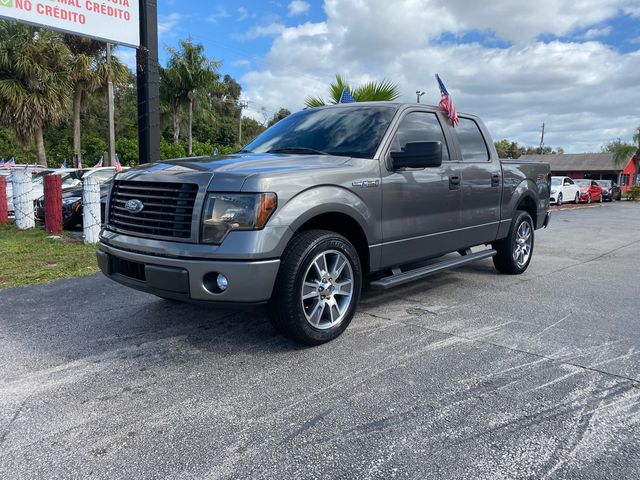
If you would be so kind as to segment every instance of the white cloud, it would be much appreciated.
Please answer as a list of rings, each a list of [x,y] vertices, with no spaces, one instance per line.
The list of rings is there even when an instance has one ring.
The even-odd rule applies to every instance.
[[[207,17],[207,21],[214,23],[217,23],[218,19],[231,17],[229,13],[224,6],[220,5],[217,5],[213,13],[211,14]]]
[[[238,14],[237,21],[243,21],[249,19],[256,18],[256,13],[252,12],[245,7],[239,7],[237,10]]]
[[[584,39],[590,40],[594,39],[608,36],[614,29],[610,26],[605,26],[607,27],[589,29],[583,36]]]
[[[281,33],[285,31],[286,27],[279,23],[275,22],[265,25],[257,26],[253,27],[245,34],[240,36],[243,39],[254,39],[262,37],[276,36]]]
[[[168,15],[160,17],[158,23],[158,34],[161,36],[169,32],[175,28],[183,20],[183,16],[179,13],[175,12]]]
[[[292,0],[288,6],[289,16],[294,16],[308,13],[311,5],[307,2],[302,0]]]
[[[620,13],[623,6],[640,5],[640,0],[583,0],[577,4],[563,0],[540,0],[532,6],[518,2],[497,2],[478,4],[469,0],[414,0],[382,1],[325,0],[326,21],[286,28],[280,24],[267,30],[275,37],[269,53],[258,63],[262,68],[248,73],[242,78],[247,98],[273,112],[282,107],[299,110],[308,95],[326,95],[329,83],[338,72],[355,84],[374,79],[390,79],[400,85],[405,101],[414,101],[416,89],[426,90],[424,101],[434,103],[439,100],[433,74],[441,73],[460,110],[478,113],[487,121],[496,138],[507,138],[531,145],[537,144],[541,122],[548,124],[548,143],[572,151],[599,150],[599,146],[610,139],[630,137],[632,128],[640,122],[640,106],[630,100],[640,98],[640,85],[635,74],[640,68],[640,51],[623,54],[596,41],[553,42],[545,43],[535,40],[541,34],[568,35],[587,30],[583,37],[601,37],[607,33],[606,20]],[[488,32],[513,44],[508,48],[489,48],[480,44],[440,45],[436,40],[444,32],[460,34],[470,30]]]

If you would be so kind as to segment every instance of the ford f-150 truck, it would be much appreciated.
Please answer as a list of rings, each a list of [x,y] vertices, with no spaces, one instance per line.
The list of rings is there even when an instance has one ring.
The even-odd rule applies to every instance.
[[[235,154],[152,162],[118,175],[109,193],[105,226],[100,235],[98,261],[103,273],[119,283],[166,299],[214,303],[268,303],[269,316],[276,329],[297,341],[313,345],[329,341],[342,333],[352,321],[365,277],[373,289],[386,289],[473,261],[492,257],[495,267],[504,274],[520,274],[527,269],[533,254],[534,232],[549,222],[550,173],[548,163],[500,161],[489,133],[479,117],[461,113],[456,128],[439,108],[415,104],[373,102],[306,109],[281,120]]]

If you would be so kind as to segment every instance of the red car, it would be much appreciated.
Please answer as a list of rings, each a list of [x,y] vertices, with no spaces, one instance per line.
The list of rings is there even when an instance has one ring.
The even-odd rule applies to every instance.
[[[602,203],[603,199],[603,193],[602,189],[595,181],[586,179],[579,180],[574,180],[578,186],[580,190],[580,202],[584,202],[589,203],[597,201]]]

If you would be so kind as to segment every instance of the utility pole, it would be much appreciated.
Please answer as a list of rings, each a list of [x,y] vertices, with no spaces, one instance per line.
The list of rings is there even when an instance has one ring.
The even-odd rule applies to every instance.
[[[138,118],[139,160],[139,164],[158,161],[160,157],[160,114],[159,91],[158,41],[157,28],[157,0],[140,0],[140,46],[137,51]]]
[[[239,134],[238,141],[240,146],[242,146],[242,110],[248,108],[248,102],[246,101],[239,101],[238,105],[240,110],[239,127]]]
[[[109,152],[104,166],[111,166],[114,164],[115,156],[115,134],[114,111],[114,97],[113,82],[110,74],[109,77],[107,87],[108,105],[109,139]],[[109,73],[111,70],[112,45],[107,43],[106,57]]]
[[[423,95],[425,95],[425,92],[421,92],[419,89],[417,92],[416,90],[417,102],[418,103],[420,103],[421,100],[420,100]]]
[[[544,144],[545,124],[543,122],[542,127],[541,135],[540,148],[540,152],[541,154],[544,152],[542,152],[544,145]]]

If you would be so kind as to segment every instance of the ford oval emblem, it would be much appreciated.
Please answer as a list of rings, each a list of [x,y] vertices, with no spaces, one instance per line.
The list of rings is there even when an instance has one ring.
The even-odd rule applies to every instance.
[[[138,214],[139,213],[143,210],[144,206],[143,202],[137,199],[133,199],[127,201],[124,206],[125,209],[134,214]]]

